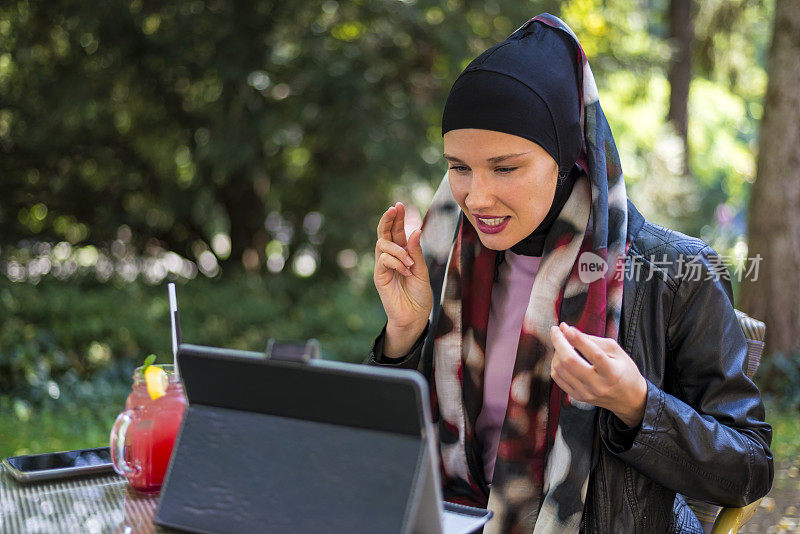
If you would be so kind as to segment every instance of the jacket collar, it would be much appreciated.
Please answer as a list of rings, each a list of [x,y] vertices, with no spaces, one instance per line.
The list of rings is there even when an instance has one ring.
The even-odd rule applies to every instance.
[[[628,220],[627,223],[627,234],[630,241],[634,241],[638,235],[645,223],[645,219],[637,209],[630,199],[627,199]]]

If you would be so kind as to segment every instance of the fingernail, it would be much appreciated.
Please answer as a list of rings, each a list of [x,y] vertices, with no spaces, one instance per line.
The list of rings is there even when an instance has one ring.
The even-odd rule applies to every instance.
[[[414,262],[412,258],[411,257],[407,257],[407,261],[406,262],[408,266],[413,266],[414,264]]]

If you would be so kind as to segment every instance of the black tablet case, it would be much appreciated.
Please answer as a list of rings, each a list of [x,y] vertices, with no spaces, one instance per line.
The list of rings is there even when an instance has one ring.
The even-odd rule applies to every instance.
[[[180,431],[154,519],[156,524],[195,532],[234,533],[266,532],[275,533],[443,533],[437,477],[431,455],[430,419],[425,380],[415,372],[316,360],[305,363],[265,359],[263,354],[181,344],[178,360],[189,404]],[[445,503],[444,512],[489,520],[491,512]]]

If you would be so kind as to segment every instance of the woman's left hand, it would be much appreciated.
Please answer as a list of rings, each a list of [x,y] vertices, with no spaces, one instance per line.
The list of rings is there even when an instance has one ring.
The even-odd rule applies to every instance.
[[[550,335],[556,351],[551,364],[551,376],[562,390],[566,392],[570,397],[611,411],[629,427],[637,427],[641,422],[645,411],[647,391],[647,383],[634,362],[615,340],[586,334],[574,327],[563,322],[558,326],[551,327]]]

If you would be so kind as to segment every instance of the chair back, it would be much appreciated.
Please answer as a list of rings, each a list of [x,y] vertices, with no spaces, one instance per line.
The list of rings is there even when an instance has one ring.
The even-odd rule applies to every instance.
[[[764,322],[757,320],[738,310],[735,310],[736,314],[745,336],[748,346],[745,371],[748,377],[752,379],[756,372],[760,363],[763,352],[766,326]]]
[[[743,312],[735,310],[738,319],[747,343],[747,352],[745,364],[745,373],[752,380],[760,363],[763,351],[766,327],[765,323],[749,316]],[[721,507],[685,496],[679,496],[683,498],[698,518],[706,534],[710,533]]]

